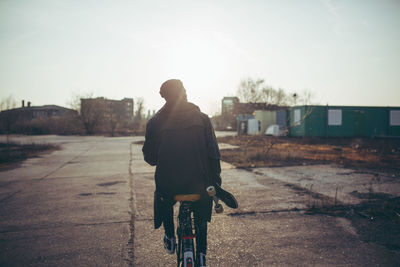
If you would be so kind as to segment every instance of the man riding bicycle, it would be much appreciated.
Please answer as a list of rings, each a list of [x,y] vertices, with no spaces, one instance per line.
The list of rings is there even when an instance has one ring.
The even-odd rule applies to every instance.
[[[173,206],[176,202],[173,196],[181,194],[200,194],[201,198],[193,204],[196,233],[197,261],[199,266],[205,266],[205,258],[207,247],[207,222],[211,222],[212,199],[207,196],[206,188],[210,185],[221,184],[220,171],[220,154],[214,131],[208,116],[200,111],[197,106],[187,101],[186,91],[181,81],[176,79],[164,82],[160,89],[160,94],[166,101],[165,105],[147,123],[146,129],[145,142],[142,149],[145,161],[151,165],[156,166],[155,177],[156,190],[154,197],[154,218],[155,230],[163,224],[165,232],[164,241],[164,246],[168,253],[174,254],[176,243],[173,216]]]

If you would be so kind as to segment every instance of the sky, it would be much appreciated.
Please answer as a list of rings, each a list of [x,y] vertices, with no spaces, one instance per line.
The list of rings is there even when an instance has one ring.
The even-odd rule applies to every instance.
[[[289,93],[300,93],[306,90],[313,93],[313,103],[323,105],[393,106],[400,106],[400,1],[376,0],[279,0],[274,1],[260,0],[170,0],[116,1],[96,0],[0,0],[0,100],[12,95],[19,105],[21,100],[30,101],[34,105],[54,104],[68,106],[74,96],[95,95],[112,99],[133,98],[144,98],[145,109],[158,110],[164,103],[158,92],[163,81],[173,78],[182,80],[188,95],[188,100],[198,105],[206,114],[213,115],[220,112],[222,97],[234,96],[242,79],[264,79],[266,84],[275,88],[282,88]]]

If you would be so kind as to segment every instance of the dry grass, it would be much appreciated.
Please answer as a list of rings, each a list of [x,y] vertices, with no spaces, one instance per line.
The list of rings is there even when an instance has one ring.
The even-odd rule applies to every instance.
[[[227,150],[221,150],[222,160],[223,160],[242,168],[257,167],[268,167],[298,165],[310,164],[329,163],[341,164],[346,166],[375,168],[386,169],[400,169],[400,139],[355,139],[345,138],[341,139],[313,138],[295,138],[263,136],[232,136],[217,139],[221,142],[239,146],[239,149]]]
[[[26,159],[31,157],[35,157],[43,153],[60,149],[58,146],[47,144],[29,144],[7,143],[0,143],[0,170],[4,170],[12,168],[18,166],[18,163]]]

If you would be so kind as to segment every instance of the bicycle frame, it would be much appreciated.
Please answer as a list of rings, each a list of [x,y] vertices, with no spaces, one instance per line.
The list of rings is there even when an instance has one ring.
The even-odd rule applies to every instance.
[[[194,225],[192,217],[192,202],[186,201],[182,201],[179,208],[177,233],[178,239],[178,244],[176,252],[177,254],[177,266],[187,267],[191,267],[195,266],[195,240],[196,236],[193,230],[193,225]]]

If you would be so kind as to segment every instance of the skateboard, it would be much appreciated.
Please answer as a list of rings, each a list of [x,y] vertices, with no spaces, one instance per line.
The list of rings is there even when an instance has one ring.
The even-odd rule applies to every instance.
[[[223,207],[220,203],[219,205],[219,199],[223,202],[229,207],[234,209],[238,208],[238,204],[236,199],[232,194],[227,191],[223,189],[217,184],[215,184],[215,185],[207,187],[207,192],[209,196],[213,198],[215,204],[214,208],[217,213],[222,213],[223,211]]]

